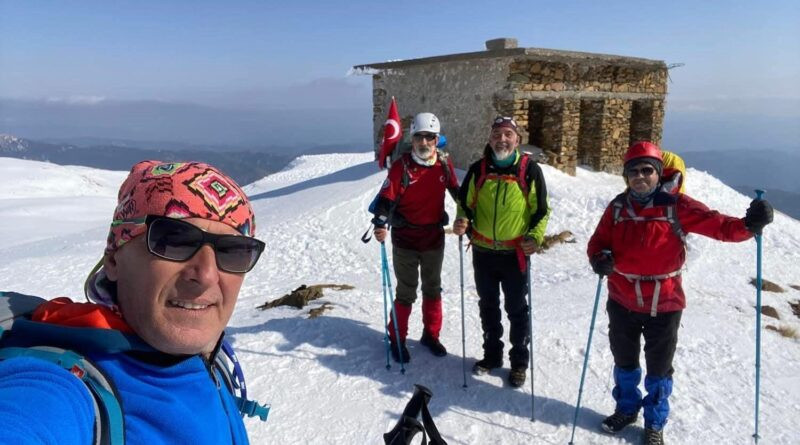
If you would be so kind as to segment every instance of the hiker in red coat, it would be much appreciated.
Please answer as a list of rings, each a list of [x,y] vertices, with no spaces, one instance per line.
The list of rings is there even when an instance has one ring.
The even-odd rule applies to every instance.
[[[446,356],[446,349],[438,339],[442,324],[441,275],[444,252],[444,226],[449,222],[444,207],[445,191],[450,190],[452,195],[458,190],[458,182],[451,162],[444,153],[435,148],[439,141],[440,125],[438,119],[431,113],[421,113],[416,115],[411,125],[412,150],[393,163],[380,192],[373,221],[375,225],[374,236],[380,242],[384,242],[390,227],[391,231],[393,265],[397,283],[394,305],[396,314],[400,348],[399,357],[395,329],[390,321],[388,329],[392,345],[391,352],[397,362],[408,362],[410,358],[406,344],[409,317],[416,298],[418,283],[421,276],[423,332],[420,342],[427,347],[437,356]]]
[[[681,270],[685,261],[684,237],[688,233],[696,233],[722,241],[737,242],[749,239],[773,219],[773,209],[765,199],[752,201],[743,219],[724,215],[681,193],[668,193],[661,188],[663,165],[661,149],[651,142],[636,142],[629,148],[624,158],[624,177],[628,188],[609,204],[588,244],[587,253],[594,272],[608,276],[608,291],[609,341],[615,364],[614,371],[615,386],[612,392],[616,405],[614,414],[605,419],[600,426],[612,435],[637,420],[639,410],[643,408],[645,423],[645,444],[663,444],[662,430],[669,414],[668,398],[672,390],[673,358],[677,343],[677,333],[686,300],[682,284]],[[638,386],[641,379],[641,369],[639,365],[640,339],[643,335],[647,370],[644,385],[648,395],[643,398]]]

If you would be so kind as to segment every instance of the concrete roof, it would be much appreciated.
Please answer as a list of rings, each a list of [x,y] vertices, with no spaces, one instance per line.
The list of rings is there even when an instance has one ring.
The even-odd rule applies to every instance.
[[[461,61],[492,58],[509,58],[514,57],[537,61],[573,63],[592,65],[606,64],[657,69],[666,69],[665,61],[614,55],[536,48],[511,48],[498,50],[473,52],[388,62],[359,65],[352,67],[357,70],[400,68],[453,61]]]

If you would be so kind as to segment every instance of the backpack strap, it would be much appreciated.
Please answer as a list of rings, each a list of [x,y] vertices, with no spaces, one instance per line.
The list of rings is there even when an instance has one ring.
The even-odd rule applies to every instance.
[[[43,298],[11,292],[6,292],[0,291],[0,337],[2,337],[3,332],[11,329],[15,319],[22,318],[26,318],[41,304],[47,301]]]
[[[517,172],[517,181],[520,188],[522,192],[526,199],[526,204],[530,188],[526,178],[527,174],[527,170],[530,160],[530,154],[526,152],[523,152],[520,159],[520,163]]]
[[[615,225],[621,221],[628,220],[644,222],[651,221],[665,221],[669,223],[673,233],[679,237],[685,248],[686,246],[686,234],[677,218],[676,201],[672,202],[665,206],[664,215],[660,217],[643,217],[636,215],[630,202],[624,193],[619,195],[612,201],[613,215],[613,224]],[[640,285],[641,281],[655,281],[653,299],[651,304],[650,315],[656,317],[661,284],[663,280],[680,275],[681,269],[664,274],[646,276],[621,272],[615,268],[614,272],[621,275],[634,285],[638,307],[644,307],[643,297]],[[624,209],[625,215],[622,214]]]
[[[665,214],[668,222],[669,222],[673,232],[678,236],[685,245],[686,243],[686,233],[683,229],[681,224],[677,217],[676,203],[671,205],[667,206]]]
[[[530,159],[530,153],[526,152],[521,152],[519,163],[517,170],[516,181],[525,198],[526,206],[528,202],[527,199],[529,194],[530,188],[526,178]],[[478,193],[480,189],[484,184],[488,176],[487,171],[487,159],[485,155],[481,160],[480,169],[480,174],[476,180],[472,199],[470,203],[470,208],[473,209],[477,206]]]
[[[479,191],[485,182],[487,175],[487,160],[485,155],[481,160],[480,167],[480,172],[478,177],[475,181],[475,183],[472,200],[469,205],[470,209],[475,209],[477,205],[478,195]]]
[[[397,227],[428,227],[426,226],[415,226],[406,222],[402,216],[399,220],[395,221],[396,209],[402,196],[410,184],[409,165],[409,161],[410,155],[407,156],[404,154],[399,161],[402,162],[403,169],[401,177],[401,187],[389,211],[389,215],[386,226],[391,226],[394,222],[398,222]],[[457,189],[451,189],[448,187],[451,175],[447,163],[448,154],[442,151],[437,149],[437,159],[436,163],[441,166],[444,172],[445,186],[454,201],[458,202],[457,195]],[[362,241],[366,243],[369,241],[368,233],[369,229],[362,236]],[[429,225],[432,227],[441,227],[441,223]]]
[[[639,307],[644,307],[643,296],[640,285],[641,281],[655,281],[653,296],[650,313],[651,317],[655,317],[657,314],[657,308],[659,299],[661,284],[663,280],[681,275],[681,269],[666,274],[652,275],[645,276],[636,274],[629,274],[621,272],[615,268],[614,272],[621,275],[626,278],[629,282],[634,283],[634,286],[637,299],[637,303]]]
[[[625,194],[619,194],[611,203],[613,210],[613,224],[615,225],[624,220],[628,220],[644,222],[651,221],[665,221],[669,223],[673,233],[680,238],[682,243],[686,245],[686,233],[683,229],[681,224],[677,216],[676,201],[664,206],[664,212],[663,216],[657,217],[642,217],[637,215]]]
[[[458,202],[458,188],[450,188],[451,173],[447,162],[449,157],[448,153],[437,149],[437,157],[440,164],[444,172],[445,186],[446,189],[456,203]]]
[[[94,445],[121,445],[125,443],[124,430],[124,419],[118,396],[114,388],[104,374],[87,358],[72,351],[59,348],[42,346],[32,347],[12,347],[0,348],[0,361],[16,357],[31,357],[52,363],[66,370],[79,379],[84,383],[92,396],[93,406],[95,414]]]
[[[213,366],[221,377],[223,382],[233,397],[239,411],[242,416],[253,417],[257,417],[262,421],[266,422],[270,411],[271,406],[260,404],[256,401],[248,399],[244,375],[238,360],[231,345],[226,341],[222,339],[221,348],[222,354],[218,353],[216,354]]]

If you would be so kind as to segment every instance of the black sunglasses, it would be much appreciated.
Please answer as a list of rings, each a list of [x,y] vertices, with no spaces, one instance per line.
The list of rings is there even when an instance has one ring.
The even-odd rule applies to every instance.
[[[420,140],[424,139],[428,141],[434,141],[437,135],[432,133],[418,133],[413,135],[414,139]]]
[[[635,177],[639,175],[640,172],[643,176],[649,176],[655,173],[655,169],[652,167],[643,167],[639,169],[633,168],[631,168],[626,170],[626,174],[630,177]]]
[[[210,244],[213,248],[215,255],[217,267],[221,270],[233,273],[247,273],[254,267],[265,247],[264,242],[247,236],[213,234],[202,230],[196,226],[187,222],[161,216],[150,215],[146,219],[147,231],[146,240],[148,251],[152,254],[161,258],[173,261],[182,262],[189,260],[206,244]]]

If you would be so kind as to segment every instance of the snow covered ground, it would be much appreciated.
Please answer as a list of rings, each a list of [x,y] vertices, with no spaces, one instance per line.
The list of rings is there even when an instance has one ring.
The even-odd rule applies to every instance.
[[[532,423],[530,384],[516,391],[505,384],[507,369],[479,378],[467,374],[467,389],[462,388],[461,327],[458,238],[449,235],[443,275],[445,316],[442,340],[451,355],[435,358],[417,343],[422,327],[418,305],[412,315],[409,347],[413,358],[404,376],[396,363],[386,370],[379,245],[358,240],[368,225],[367,206],[386,174],[377,171],[371,153],[301,156],[284,170],[245,187],[257,212],[258,236],[267,243],[266,253],[245,281],[228,333],[245,368],[250,395],[273,405],[268,423],[246,420],[252,443],[357,444],[382,443],[381,435],[392,428],[417,382],[429,387],[434,393],[430,408],[445,439],[451,444],[567,444],[570,434],[597,281],[585,258],[585,246],[607,202],[622,189],[622,180],[617,176],[580,170],[575,178],[544,166],[552,210],[548,233],[571,230],[578,242],[558,245],[533,260],[535,419]],[[684,277],[688,301],[680,329],[671,419],[664,432],[668,444],[752,443],[754,402],[755,290],[748,282],[755,274],[755,243],[725,244],[690,234],[688,262]],[[118,186],[126,174],[0,158],[0,175],[6,182],[0,193],[0,289],[53,297],[65,295],[81,301],[83,279],[100,257]],[[763,445],[800,443],[800,342],[765,329],[762,334],[760,430]],[[588,444],[639,443],[642,422],[614,438],[598,432],[597,424],[613,410],[611,367],[603,295],[596,324],[575,443]],[[763,324],[800,329],[800,323],[786,302],[800,300],[800,292],[788,286],[800,284],[800,223],[779,213],[764,236],[764,277],[783,286],[787,293],[762,293],[763,304],[777,308],[781,321],[763,317]],[[308,311],[283,307],[261,312],[255,307],[303,284],[351,284],[355,290],[326,292],[310,309],[328,302],[334,307],[319,318],[307,319]],[[687,193],[725,213],[742,216],[751,198],[739,194],[704,172],[689,170]],[[467,370],[480,356],[481,333],[469,251],[465,255],[465,301]],[[451,216],[455,206],[447,199]]]

